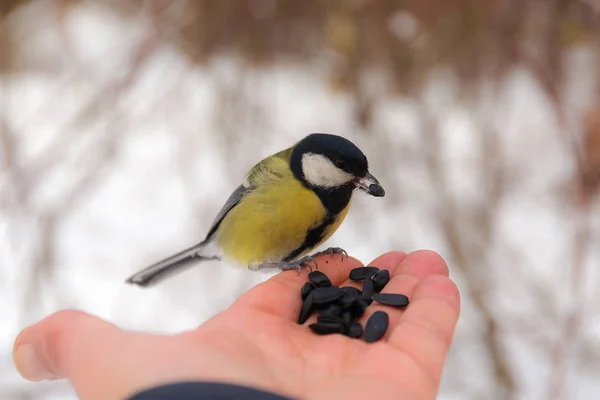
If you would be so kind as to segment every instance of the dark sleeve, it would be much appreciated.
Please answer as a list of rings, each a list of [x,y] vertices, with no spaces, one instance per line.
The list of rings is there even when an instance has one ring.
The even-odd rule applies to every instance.
[[[139,392],[128,398],[128,400],[231,400],[236,400],[240,399],[247,400],[292,400],[291,398],[285,397],[272,393],[247,387],[221,383],[207,382],[181,382],[152,388]]]

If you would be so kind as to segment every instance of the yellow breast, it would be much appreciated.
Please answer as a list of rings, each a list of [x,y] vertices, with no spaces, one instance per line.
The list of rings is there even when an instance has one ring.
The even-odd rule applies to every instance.
[[[278,180],[276,184],[261,185],[243,199],[223,220],[219,228],[216,239],[222,249],[226,259],[231,259],[244,265],[272,261],[279,261],[303,244],[307,232],[321,224],[328,213],[315,193],[304,187],[298,180],[292,178]],[[319,244],[330,237],[340,225],[348,211],[349,205],[337,216],[332,224],[325,230],[323,238]],[[299,255],[307,254],[312,249],[308,249]]]

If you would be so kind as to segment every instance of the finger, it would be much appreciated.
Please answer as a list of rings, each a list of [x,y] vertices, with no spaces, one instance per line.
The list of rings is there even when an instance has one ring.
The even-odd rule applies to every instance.
[[[368,264],[370,266],[376,266],[381,269],[389,269],[391,274],[409,254],[399,251],[392,251],[382,255],[378,257]]]
[[[13,361],[18,371],[25,379],[33,381],[68,379],[80,398],[96,399],[105,398],[121,398],[127,393],[123,376],[124,360],[119,358],[125,350],[120,343],[125,335],[123,331],[105,321],[79,311],[61,311],[50,316],[38,323],[25,329],[18,335],[13,348]]]
[[[64,311],[56,314],[31,327],[25,329],[18,335],[13,348],[13,361],[20,374],[26,379],[34,381],[61,379],[70,375],[72,363],[68,356],[72,351],[74,343],[79,343],[74,340],[81,331],[95,331],[104,334],[112,334],[119,331],[115,326],[89,315],[73,311]],[[64,326],[70,329],[64,330]]]
[[[308,280],[307,276],[310,271],[305,268],[298,275],[296,271],[285,271],[254,287],[239,298],[231,307],[251,307],[267,313],[288,319],[296,322],[302,304],[300,289]],[[363,266],[356,258],[346,257],[341,261],[341,255],[324,255],[316,258],[319,265],[319,270],[327,275],[334,285],[338,285],[347,278],[351,269]]]
[[[387,293],[402,294],[408,297],[412,305],[412,296],[417,285],[424,279],[431,276],[448,276],[448,268],[443,258],[433,251],[429,251],[419,250],[411,253],[402,259],[402,260],[395,268],[390,269],[391,277],[390,281],[380,293]],[[377,311],[385,311],[389,317],[389,327],[383,340],[389,339],[394,327],[398,324],[402,317],[403,313],[403,309],[382,305],[374,301],[361,319],[361,323],[365,324],[370,316]]]
[[[421,278],[432,275],[440,275],[447,276],[450,274],[446,263],[442,257],[434,251],[426,250],[418,250],[410,253],[402,262],[401,268],[399,268],[397,272],[403,274],[410,274]]]
[[[430,275],[419,282],[412,295],[411,303],[398,323],[391,325],[388,343],[407,354],[414,360],[418,361],[435,382],[439,382],[447,353],[449,349],[460,312],[460,299],[459,292],[455,284],[448,278],[442,275]]]
[[[22,331],[15,341],[13,352],[13,361],[20,374],[26,379],[33,381],[66,378],[72,384],[80,399],[103,399],[124,398],[141,388],[192,376],[204,368],[216,368],[202,364],[206,361],[190,350],[193,346],[182,345],[182,339],[186,334],[165,336],[125,332],[105,321],[82,312],[74,311],[61,311]]]
[[[404,253],[388,253],[375,260],[370,264],[378,267],[381,269],[389,269],[391,277],[390,280],[380,293],[390,293],[403,294],[410,298],[414,289],[420,280],[427,276],[436,275],[448,276],[448,269],[444,260],[436,252],[420,250],[411,253],[407,255]],[[376,311],[383,310],[389,312],[395,309],[373,302],[368,309],[364,318],[365,320]],[[397,323],[400,314],[394,315]],[[359,290],[364,285],[360,282]],[[392,325],[395,321],[390,321]]]
[[[381,269],[386,269],[390,271],[390,275],[393,275],[398,267],[407,256],[407,254],[403,252],[397,251],[393,251],[384,254],[380,256],[367,265],[370,266],[375,266]],[[348,276],[346,276],[346,280],[339,286],[352,286],[362,290],[363,285],[363,281],[355,281],[348,279]]]

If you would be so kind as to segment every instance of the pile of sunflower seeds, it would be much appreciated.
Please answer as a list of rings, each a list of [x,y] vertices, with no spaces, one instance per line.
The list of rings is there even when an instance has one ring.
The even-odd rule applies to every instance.
[[[303,303],[298,319],[298,324],[304,324],[313,313],[318,313],[317,322],[310,324],[309,328],[314,332],[321,335],[332,334],[340,334],[353,338],[362,338],[369,343],[376,342],[384,336],[389,324],[389,318],[387,313],[383,311],[375,311],[367,321],[364,329],[358,321],[366,311],[367,307],[375,301],[379,304],[403,308],[407,307],[409,303],[408,297],[402,294],[380,293],[390,280],[390,272],[385,269],[381,270],[373,266],[354,268],[350,273],[349,279],[355,281],[363,281],[363,290],[350,286],[342,287],[334,286],[326,275],[320,271],[311,271],[308,276],[309,280],[301,289],[301,296]]]

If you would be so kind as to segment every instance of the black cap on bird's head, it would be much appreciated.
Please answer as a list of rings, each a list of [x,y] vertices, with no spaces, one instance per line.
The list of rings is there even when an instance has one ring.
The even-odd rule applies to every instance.
[[[292,152],[292,169],[298,178],[310,186],[326,190],[342,187],[356,187],[373,196],[380,197],[385,196],[385,191],[377,180],[368,170],[368,160],[361,150],[349,140],[336,135],[320,133],[312,133],[297,143]]]

